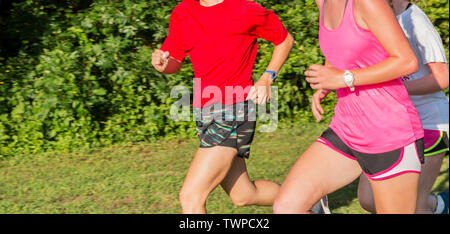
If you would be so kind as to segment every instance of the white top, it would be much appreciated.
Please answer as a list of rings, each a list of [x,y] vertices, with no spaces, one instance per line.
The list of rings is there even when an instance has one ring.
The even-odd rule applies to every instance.
[[[405,82],[422,78],[431,73],[427,64],[433,62],[443,62],[447,63],[445,52],[441,38],[428,17],[420,8],[414,4],[401,14],[396,16],[407,38],[419,61],[419,71],[405,78]],[[419,113],[420,118],[424,129],[445,131],[449,132],[449,101],[444,92],[440,91],[432,94],[414,96],[410,96],[411,99]]]

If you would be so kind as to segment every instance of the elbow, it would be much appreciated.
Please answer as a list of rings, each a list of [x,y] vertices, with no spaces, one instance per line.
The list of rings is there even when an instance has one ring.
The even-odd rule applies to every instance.
[[[419,63],[417,58],[414,54],[413,56],[411,56],[407,59],[405,59],[404,64],[405,72],[406,74],[404,75],[408,75],[413,74],[419,71]]]
[[[295,40],[291,34],[289,32],[288,35],[286,39],[287,44],[291,50],[293,48],[295,41]]]
[[[440,89],[443,90],[447,89],[449,86],[449,80],[447,75],[447,79],[443,80],[439,85],[440,85]]]
[[[293,37],[289,32],[283,42],[275,46],[277,47],[275,48],[279,47],[277,48],[282,48],[283,50],[287,50],[285,49],[291,50],[295,42]]]
[[[440,70],[436,76],[440,82],[439,82],[441,90],[445,90],[445,89],[449,88],[449,70],[447,64],[448,63],[440,63],[440,68],[442,68],[438,70]]]

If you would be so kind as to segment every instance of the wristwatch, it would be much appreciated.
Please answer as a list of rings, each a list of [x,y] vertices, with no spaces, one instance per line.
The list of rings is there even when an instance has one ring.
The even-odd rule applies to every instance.
[[[346,70],[343,76],[344,81],[346,85],[351,89],[349,90],[353,92],[355,90],[354,83],[354,76],[352,72],[348,70]]]
[[[268,73],[273,81],[274,83],[275,81],[276,80],[278,75],[277,72],[268,70],[265,70],[264,73]]]

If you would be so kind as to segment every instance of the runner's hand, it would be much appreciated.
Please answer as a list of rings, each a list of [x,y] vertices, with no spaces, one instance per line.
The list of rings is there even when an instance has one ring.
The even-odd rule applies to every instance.
[[[316,118],[317,122],[319,122],[322,120],[322,116],[324,113],[324,111],[320,103],[331,91],[329,90],[321,89],[317,91],[316,91],[312,97],[312,111],[315,118]]]
[[[163,51],[156,49],[152,54],[152,64],[155,69],[161,73],[165,71],[167,67],[169,62],[170,56],[169,52],[163,52]]]
[[[330,65],[326,66],[321,65],[313,64],[305,71],[304,75],[306,76],[306,80],[310,85],[312,89],[317,90],[325,89],[334,90],[347,87],[344,81],[343,77],[344,71],[338,69]]]
[[[251,100],[257,104],[265,104],[270,100],[271,94],[271,84],[274,82],[268,73],[264,73],[255,85],[251,88],[247,98],[247,100]]]

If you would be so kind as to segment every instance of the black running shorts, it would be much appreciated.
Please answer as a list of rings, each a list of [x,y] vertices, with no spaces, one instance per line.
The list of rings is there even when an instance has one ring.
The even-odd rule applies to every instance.
[[[215,104],[207,107],[195,109],[196,127],[197,132],[200,142],[200,148],[210,148],[216,146],[221,146],[230,147],[236,149],[239,157],[249,158],[250,152],[250,147],[253,140],[256,124],[256,107],[254,103],[244,102],[231,105]]]

